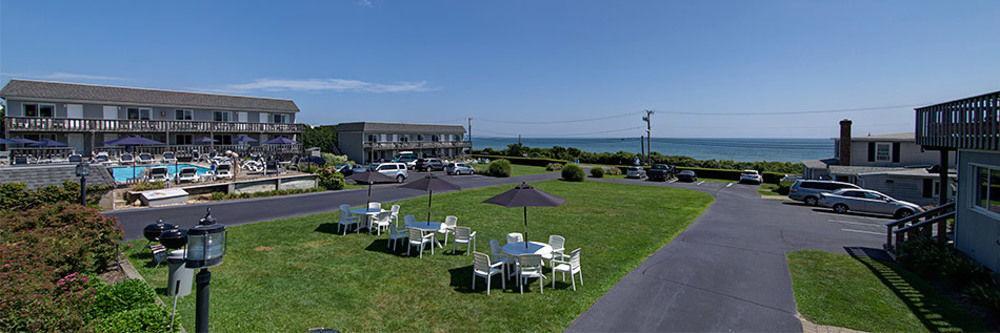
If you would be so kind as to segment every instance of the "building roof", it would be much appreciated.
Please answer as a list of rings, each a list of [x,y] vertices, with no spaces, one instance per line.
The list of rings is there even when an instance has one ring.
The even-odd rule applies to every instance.
[[[915,134],[912,132],[906,132],[902,133],[893,133],[872,135],[857,137],[852,137],[852,141],[860,141],[864,142],[869,141],[879,141],[884,142],[888,141],[911,142],[915,142]]]
[[[839,163],[839,160],[835,158],[828,158],[830,159],[814,160],[806,160],[801,162],[806,168],[811,169],[826,169],[830,165],[835,165]]]
[[[71,83],[25,80],[11,80],[0,92],[0,97],[6,98],[64,100],[132,104],[150,106],[166,106],[220,109],[242,109],[262,111],[293,112],[298,112],[299,108],[293,101],[289,100],[255,97],[239,96],[140,88]]]
[[[885,172],[892,171],[903,170],[906,168],[898,167],[889,167],[867,166],[851,166],[833,165],[829,165],[829,173],[833,175],[856,176],[860,174],[879,172]]]
[[[354,131],[369,132],[402,133],[434,133],[461,134],[465,134],[465,128],[460,125],[446,125],[424,124],[390,123],[364,122],[354,122],[352,123],[342,123],[337,125],[337,132],[344,132]]]
[[[909,177],[920,178],[934,178],[939,177],[939,174],[935,172],[931,172],[926,168],[903,168],[905,169],[870,172],[860,174],[857,176],[876,175],[889,175]],[[957,178],[957,171],[954,169],[949,169],[948,172],[950,178]]]

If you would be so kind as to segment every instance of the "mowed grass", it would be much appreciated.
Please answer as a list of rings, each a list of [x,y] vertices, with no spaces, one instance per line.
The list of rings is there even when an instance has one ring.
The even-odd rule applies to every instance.
[[[511,175],[512,177],[553,172],[556,171],[547,171],[545,167],[513,164],[511,164]],[[481,174],[485,175],[488,164],[479,164],[474,166],[477,174]]]
[[[521,296],[511,283],[502,291],[497,277],[491,295],[486,295],[482,278],[477,281],[477,290],[470,290],[472,256],[447,254],[439,248],[434,256],[427,251],[422,259],[388,253],[385,238],[351,233],[346,236],[335,233],[337,214],[324,214],[232,227],[228,229],[228,251],[223,264],[212,269],[211,330],[221,332],[303,331],[316,327],[336,328],[345,331],[386,331],[405,332],[428,331],[561,331],[631,270],[686,228],[713,201],[710,195],[688,190],[591,182],[576,183],[552,181],[535,183],[538,188],[566,199],[564,206],[548,208],[529,208],[529,240],[546,241],[549,234],[565,235],[567,251],[581,247],[584,283],[576,292],[560,280],[554,290],[547,278],[544,295],[539,293],[539,282],[533,281]],[[512,187],[500,186],[442,194],[434,197],[433,218],[440,220],[446,215],[459,216],[459,225],[472,227],[478,234],[478,251],[489,252],[489,239],[503,240],[507,232],[522,232],[522,209],[485,205],[482,201]],[[136,241],[128,256],[153,287],[165,286],[166,267],[149,268],[147,255],[140,249],[144,241]],[[189,330],[193,327],[194,295],[179,300],[180,322]],[[401,201],[402,214],[425,215],[426,197]]]
[[[871,332],[924,332],[931,331],[954,332],[976,332],[987,331],[980,320],[967,313],[958,305],[941,295],[924,280],[892,263],[887,263],[864,256],[854,257],[844,254],[834,254],[820,251],[807,250],[788,253],[788,259],[798,311],[812,322],[823,325],[829,325]]]

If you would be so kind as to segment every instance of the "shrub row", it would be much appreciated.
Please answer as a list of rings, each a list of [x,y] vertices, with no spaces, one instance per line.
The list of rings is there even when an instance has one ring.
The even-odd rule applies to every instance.
[[[79,183],[67,181],[60,186],[52,185],[35,189],[28,189],[26,185],[22,183],[4,183],[0,184],[0,211],[5,210],[25,210],[51,203],[79,203],[80,195],[80,188]],[[88,205],[97,205],[103,195],[114,188],[113,186],[104,184],[95,184],[87,186],[87,199]]]
[[[312,187],[314,188],[300,189],[292,189],[276,190],[247,193],[232,193],[212,192],[210,199],[218,201],[223,200],[241,199],[256,198],[287,195],[317,192],[327,190],[322,187]]]
[[[478,158],[487,158],[492,160],[503,159],[507,160],[513,164],[535,166],[546,167],[550,164],[565,164],[569,161],[556,159],[546,158],[524,157],[513,156],[495,155],[476,154],[472,154],[471,157]]]
[[[990,271],[950,246],[942,244],[928,238],[921,238],[907,241],[900,245],[899,250],[900,254],[897,259],[902,266],[928,279],[944,282],[953,288],[960,291],[973,302],[1000,312],[1000,283],[993,278]]]

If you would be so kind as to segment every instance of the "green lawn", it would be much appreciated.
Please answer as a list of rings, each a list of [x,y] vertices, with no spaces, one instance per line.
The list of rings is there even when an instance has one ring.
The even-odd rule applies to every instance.
[[[541,174],[551,172],[555,171],[547,171],[545,167],[524,165],[511,164],[511,177],[535,174]],[[479,164],[474,166],[477,174],[486,174],[487,164]]]
[[[777,192],[779,185],[776,184],[764,183],[759,186],[758,191],[761,195],[770,196],[781,196],[783,195]]]
[[[980,321],[965,312],[959,306],[941,295],[924,280],[892,263],[886,263],[863,256],[856,258],[849,255],[808,250],[789,253],[788,259],[798,311],[811,321],[818,324],[836,326],[871,332],[986,331]]]
[[[385,240],[364,234],[334,235],[336,214],[332,213],[273,221],[229,228],[226,262],[213,269],[211,329],[218,332],[299,331],[320,326],[352,331],[561,331],[626,274],[637,267],[646,257],[679,235],[712,201],[711,196],[697,191],[593,182],[576,183],[551,181],[536,183],[538,188],[568,199],[562,207],[529,209],[529,239],[544,242],[550,233],[566,236],[568,250],[582,247],[585,284],[574,292],[560,281],[555,289],[550,289],[551,281],[546,280],[545,295],[540,294],[537,281],[521,296],[508,284],[508,291],[502,291],[496,278],[492,295],[486,296],[481,279],[475,291],[470,290],[472,256],[426,253],[422,259],[391,254],[385,250]],[[502,240],[508,232],[522,232],[522,210],[480,203],[512,186],[500,186],[435,195],[434,219],[442,219],[448,213],[459,217],[459,226],[469,226],[478,232],[478,250],[489,252],[488,239]],[[165,285],[166,267],[149,268],[147,255],[138,250],[145,241],[135,241],[128,257],[155,288]],[[189,330],[193,327],[194,295],[179,300],[180,322]],[[425,214],[426,197],[400,201],[403,214]]]

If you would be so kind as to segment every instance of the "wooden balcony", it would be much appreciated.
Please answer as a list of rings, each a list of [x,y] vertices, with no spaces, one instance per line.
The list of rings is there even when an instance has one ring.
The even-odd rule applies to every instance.
[[[161,120],[121,120],[87,119],[43,118],[7,117],[3,119],[3,127],[8,132],[105,132],[116,133],[173,132],[224,133],[301,133],[305,126],[301,124],[215,122]]]
[[[467,141],[453,141],[449,142],[364,142],[364,149],[387,150],[430,149],[461,148],[467,148],[471,147],[471,143]]]
[[[1000,150],[1000,91],[987,94],[933,105],[916,109],[916,143],[928,149],[959,149]]]

